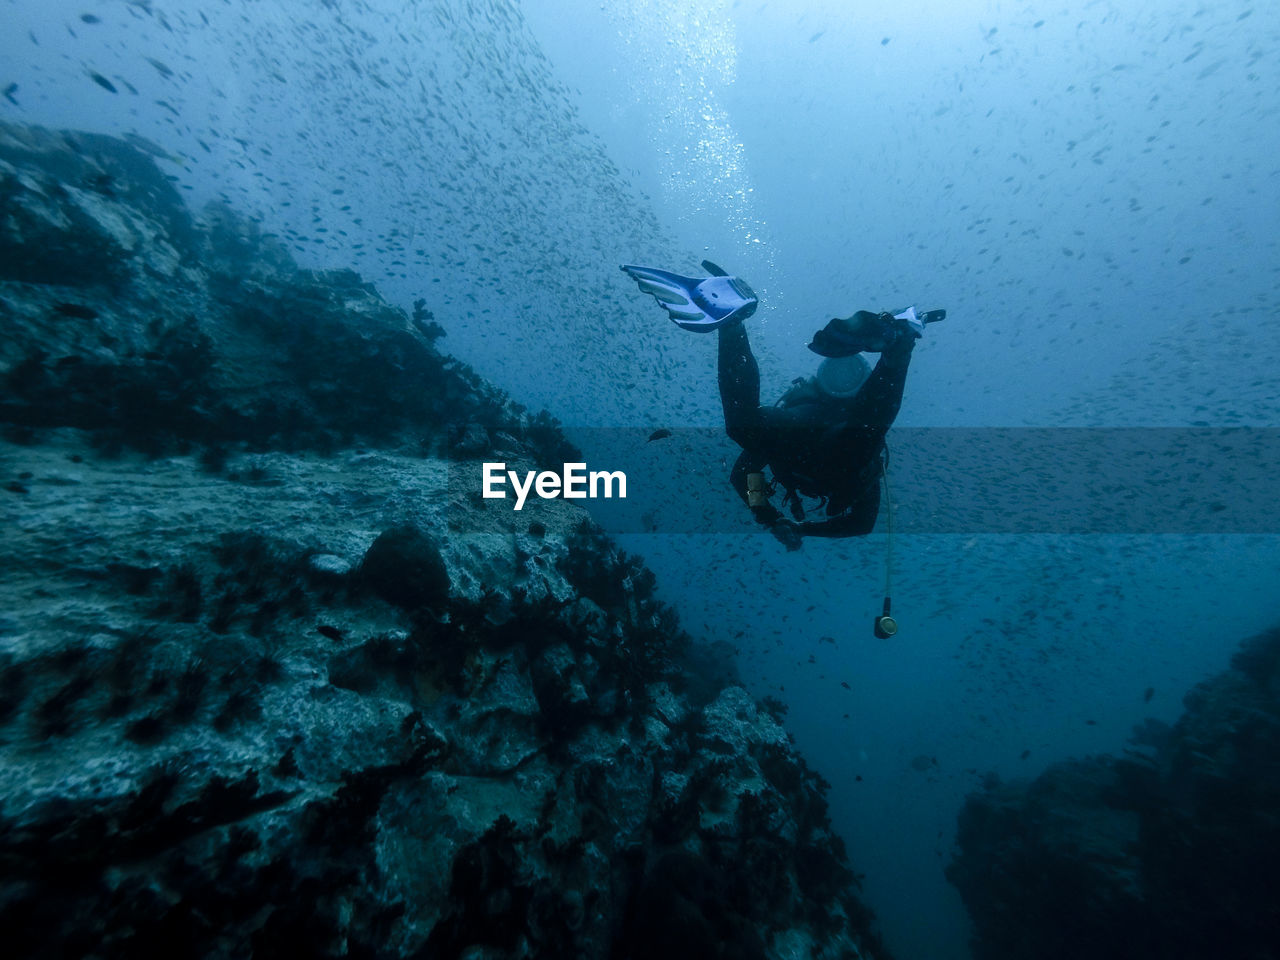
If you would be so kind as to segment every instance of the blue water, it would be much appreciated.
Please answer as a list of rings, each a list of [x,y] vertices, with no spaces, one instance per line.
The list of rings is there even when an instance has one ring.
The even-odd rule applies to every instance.
[[[544,406],[570,427],[716,426],[714,340],[680,332],[616,268],[627,261],[693,272],[705,256],[748,278],[763,300],[750,328],[769,398],[814,367],[804,343],[827,318],[863,307],[945,306],[951,315],[915,351],[900,426],[1279,426],[1280,9],[1243,0],[1215,3],[785,2],[494,0],[419,2],[219,2],[9,0],[0,10],[0,117],[146,138],[195,208],[218,198],[251,213],[307,266],[353,266],[399,306],[423,297],[449,335],[442,345],[531,407]],[[890,945],[901,958],[964,958],[967,921],[943,874],[959,802],[987,770],[1026,776],[1067,755],[1115,750],[1142,716],[1174,720],[1187,686],[1224,665],[1236,642],[1280,618],[1276,535],[946,535],[896,537],[892,596],[903,630],[893,641],[875,641],[869,627],[883,597],[885,538],[811,543],[794,555],[749,530],[742,534],[626,536],[624,546],[646,557],[694,634],[735,644],[752,691],[784,699],[798,744],[832,785],[832,812]],[[721,465],[674,457],[663,468],[695,512],[731,499]]]

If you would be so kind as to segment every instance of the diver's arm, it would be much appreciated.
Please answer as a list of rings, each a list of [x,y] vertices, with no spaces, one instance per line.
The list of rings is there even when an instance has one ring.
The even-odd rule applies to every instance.
[[[860,441],[869,449],[878,449],[900,410],[908,368],[915,343],[915,337],[902,336],[889,345],[881,354],[870,376],[860,389],[847,416],[847,422],[860,435]]]

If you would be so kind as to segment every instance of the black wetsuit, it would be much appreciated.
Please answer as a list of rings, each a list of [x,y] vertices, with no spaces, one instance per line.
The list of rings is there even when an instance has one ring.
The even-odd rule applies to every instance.
[[[885,350],[867,380],[852,398],[831,398],[814,388],[792,390],[785,405],[761,407],[759,371],[742,322],[719,328],[718,377],[728,436],[743,448],[729,479],[743,501],[748,502],[747,475],[763,471],[767,464],[783,487],[806,496],[827,498],[826,520],[800,524],[803,535],[835,537],[865,535],[873,529],[880,504],[879,483],[885,436],[899,410],[915,338],[901,337]],[[770,527],[784,518],[780,511],[768,504],[752,509],[758,521]]]

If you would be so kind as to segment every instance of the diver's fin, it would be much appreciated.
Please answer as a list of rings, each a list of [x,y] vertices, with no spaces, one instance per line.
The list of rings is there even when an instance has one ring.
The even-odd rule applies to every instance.
[[[923,312],[917,312],[915,307],[911,306],[895,314],[895,317],[901,319],[912,319],[908,314],[914,314],[914,320],[922,324],[927,324],[941,321],[945,319],[948,312],[944,309],[939,309]]]
[[[759,302],[749,285],[740,279],[720,273],[710,278],[691,278],[655,268],[623,264],[620,268],[636,281],[641,292],[652,295],[667,312],[673,322],[685,329],[700,332],[708,332],[728,323],[750,317]],[[715,264],[703,264],[709,269]]]
[[[708,260],[703,260],[701,264],[704,269],[713,277],[719,277],[728,276],[728,273],[714,263]]]
[[[905,321],[914,336],[918,339],[923,335],[924,329],[924,322],[922,318],[917,315],[914,305],[904,308],[906,309],[893,315],[894,319]]]
[[[657,300],[665,305],[678,304],[686,304],[690,301],[682,292],[647,279],[638,279],[638,285],[642,293],[653,295]]]
[[[896,319],[905,320],[918,338],[923,335],[926,324],[937,322],[946,319],[946,309],[940,309],[918,313],[913,305],[894,315]]]

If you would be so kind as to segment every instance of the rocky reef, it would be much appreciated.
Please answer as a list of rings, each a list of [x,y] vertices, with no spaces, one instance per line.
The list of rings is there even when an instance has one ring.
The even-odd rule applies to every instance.
[[[10,956],[764,958],[882,957],[839,840],[829,829],[824,783],[791,748],[778,702],[758,703],[740,687],[725,653],[690,637],[656,596],[653,574],[594,530],[582,511],[560,500],[517,516],[449,479],[460,463],[496,454],[519,464],[557,466],[573,452],[552,418],[523,409],[436,346],[443,333],[421,301],[407,314],[349,270],[304,271],[279,243],[225,207],[194,217],[148,155],[106,136],[0,125],[0,475],[4,527],[0,566],[0,915]]]
[[[948,871],[975,921],[974,955],[979,960],[1029,958],[1264,958],[1280,956],[1280,661],[1280,629],[1245,641],[1225,672],[1197,685],[1184,699],[1185,712],[1172,728],[1150,720],[1137,728],[1122,756],[1103,756],[1054,764],[1033,781],[1002,784],[990,777],[984,792],[969,797],[959,818],[958,854]]]

